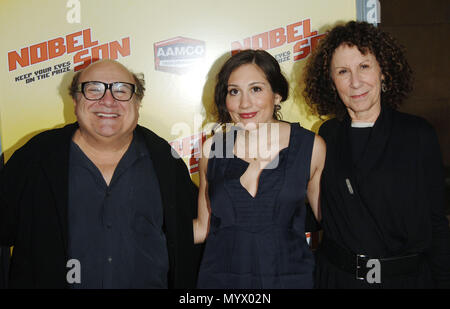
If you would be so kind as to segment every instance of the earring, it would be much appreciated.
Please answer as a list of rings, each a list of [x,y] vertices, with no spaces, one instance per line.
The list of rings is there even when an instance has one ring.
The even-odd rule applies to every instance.
[[[281,111],[281,105],[279,104],[275,104],[275,110],[277,113],[280,109]]]
[[[385,92],[387,91],[387,87],[384,81],[384,79],[381,83],[381,88],[382,92],[386,93]]]

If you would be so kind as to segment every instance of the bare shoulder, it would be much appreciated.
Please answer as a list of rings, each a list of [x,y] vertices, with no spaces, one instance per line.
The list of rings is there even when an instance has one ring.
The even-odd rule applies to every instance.
[[[322,169],[325,161],[326,153],[326,144],[323,138],[320,136],[316,134],[314,140],[314,142],[312,154],[311,164],[314,170],[317,168]]]
[[[323,138],[320,136],[316,134],[314,140],[314,151],[324,153],[326,150],[326,144]]]
[[[281,148],[288,147],[291,134],[290,135],[292,128],[290,123],[280,121],[280,122],[276,123],[279,125],[279,130],[280,144]]]
[[[280,128],[280,133],[283,135],[287,135],[287,137],[289,137],[292,127],[291,123],[288,123],[286,122],[281,121],[278,123]]]

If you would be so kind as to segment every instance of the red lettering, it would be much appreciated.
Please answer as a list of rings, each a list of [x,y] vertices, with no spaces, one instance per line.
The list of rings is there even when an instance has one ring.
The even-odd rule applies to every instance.
[[[185,157],[191,154],[191,149],[192,151],[191,144],[191,136],[187,136],[189,137],[184,137],[182,140],[182,157]]]
[[[293,51],[294,51],[294,55],[293,60],[296,61],[303,59],[308,56],[311,50],[311,49],[310,45],[302,46],[309,43],[308,39],[300,41],[299,42],[295,44]]]
[[[294,56],[293,60],[296,61],[300,60],[308,56],[317,45],[319,41],[325,34],[317,35],[318,31],[311,32],[311,19],[308,19],[290,24],[285,27],[281,27],[244,39],[242,43],[238,41],[232,42],[231,47],[231,54],[233,55],[244,49],[261,49],[266,50],[271,49],[285,45],[287,43],[291,43],[295,42],[294,49]]]
[[[251,42],[250,38],[246,38],[243,43],[245,44],[243,45],[239,43],[241,42],[238,41],[232,42],[231,46],[232,54],[233,55],[237,53],[242,50],[246,49],[250,49],[251,47]]]
[[[50,59],[63,55],[66,51],[66,49],[64,43],[64,39],[62,38],[58,38],[53,40],[48,41],[48,51],[49,59]]]
[[[67,54],[69,54],[73,52],[82,50],[84,46],[80,45],[75,45],[75,43],[79,43],[81,42],[76,39],[77,38],[82,35],[82,31],[78,31],[80,32],[73,33],[66,36]]]
[[[311,30],[310,19],[307,19],[303,21],[303,33],[305,38],[309,38],[308,37],[317,35],[317,31],[315,31],[311,33]]]
[[[22,48],[21,51],[21,55],[20,55],[15,51],[9,52],[8,55],[8,59],[9,71],[11,71],[16,70],[17,66],[17,62],[21,67],[25,67],[29,65],[29,51],[28,47],[26,48]]]
[[[252,48],[255,49],[261,49],[265,50],[269,49],[268,32],[266,32],[253,36],[252,39]]]
[[[62,37],[58,37],[39,44],[35,44],[29,47],[21,48],[20,53],[17,51],[8,52],[8,63],[9,71],[16,70],[18,65],[24,67],[51,59],[75,52],[74,59],[74,64],[81,64],[74,68],[74,72],[80,70],[86,67],[95,60],[111,58],[116,59],[120,56],[125,57],[131,55],[131,50],[130,37],[123,38],[122,41],[114,41],[97,47],[98,41],[92,41],[91,29],[86,29]]]
[[[89,50],[82,50],[74,55],[74,64],[81,62],[84,64],[74,67],[74,72],[86,68],[90,63],[91,65],[91,57],[89,56],[85,57],[81,57],[84,55],[89,54]]]
[[[109,51],[108,44],[105,44],[92,48],[92,58],[95,59],[108,59],[109,57]],[[100,50],[101,52],[101,57],[100,54]]]
[[[300,34],[298,34],[298,28],[303,25],[301,24],[304,22],[298,22],[287,26],[287,43],[290,43],[301,39],[304,37]]]
[[[31,64],[35,64],[43,61],[48,60],[47,43],[48,42],[42,42],[44,43],[37,44],[30,46],[30,60]]]
[[[194,157],[191,157],[189,160],[190,171],[189,169],[190,174],[191,174],[195,173],[199,171],[199,159]]]
[[[193,136],[192,143],[192,151],[193,157],[198,158],[200,158],[202,155],[202,147],[203,143],[206,138],[206,135],[204,131]]]
[[[118,57],[118,53],[120,53],[122,57],[128,56],[131,54],[130,47],[130,38],[128,37],[123,39],[122,40],[122,46],[116,41],[112,42],[109,44],[109,48],[111,59],[117,59]]]
[[[283,28],[277,28],[277,29],[270,31],[269,34],[270,48],[273,48],[281,46],[284,44],[285,44],[286,40],[285,29]]]
[[[98,45],[98,41],[92,42],[91,39],[91,29],[85,29],[87,30],[83,30],[83,40],[84,48],[87,48]]]

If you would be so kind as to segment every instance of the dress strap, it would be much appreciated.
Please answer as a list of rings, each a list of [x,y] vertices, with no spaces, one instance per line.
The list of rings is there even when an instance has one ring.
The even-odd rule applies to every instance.
[[[290,149],[289,149],[286,168],[290,169],[299,170],[295,166],[295,164],[306,164],[305,168],[300,170],[305,170],[305,175],[301,175],[309,179],[310,175],[310,169],[312,154],[313,145],[315,136],[314,132],[305,129],[301,127],[299,123],[291,123],[291,130],[292,130],[290,138],[292,139],[290,142]]]

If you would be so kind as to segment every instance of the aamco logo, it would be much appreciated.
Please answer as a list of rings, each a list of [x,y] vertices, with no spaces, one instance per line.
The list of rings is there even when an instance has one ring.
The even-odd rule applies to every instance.
[[[205,42],[203,41],[181,37],[176,37],[160,42],[154,43],[155,67],[156,70],[172,73],[181,74],[188,72],[194,65],[204,58],[205,52]]]

